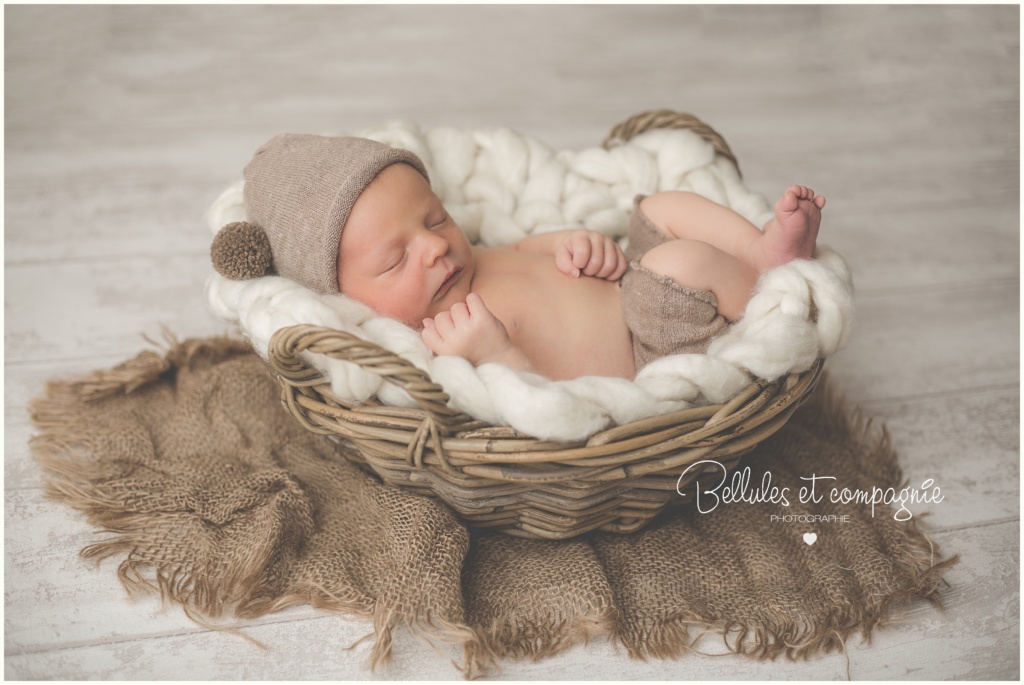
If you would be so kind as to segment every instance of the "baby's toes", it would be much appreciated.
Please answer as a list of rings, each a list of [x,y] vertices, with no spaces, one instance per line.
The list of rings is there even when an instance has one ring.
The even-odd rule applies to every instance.
[[[794,186],[788,189],[777,202],[775,206],[776,212],[781,213],[791,213],[797,209],[799,200],[796,191],[798,187]]]

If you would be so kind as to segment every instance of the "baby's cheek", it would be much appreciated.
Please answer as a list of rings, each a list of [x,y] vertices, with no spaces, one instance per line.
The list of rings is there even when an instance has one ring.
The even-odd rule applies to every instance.
[[[352,297],[370,307],[376,314],[395,319],[416,330],[422,330],[422,321],[429,316],[423,309],[408,301],[380,290],[367,297]],[[433,315],[429,315],[431,319]]]

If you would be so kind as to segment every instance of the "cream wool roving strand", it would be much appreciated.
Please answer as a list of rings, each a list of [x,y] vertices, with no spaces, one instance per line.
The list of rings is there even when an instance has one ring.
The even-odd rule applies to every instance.
[[[596,376],[557,382],[492,363],[474,367],[462,358],[433,356],[416,331],[342,295],[320,295],[278,275],[233,282],[215,273],[207,281],[207,296],[213,313],[239,325],[257,352],[266,359],[271,336],[282,327],[307,323],[341,330],[382,346],[422,369],[449,394],[452,407],[495,425],[506,425],[542,439],[579,440],[609,426],[695,405],[726,402],[746,387],[752,375],[767,380],[808,369],[819,356],[831,356],[847,342],[853,323],[853,287],[850,271],[839,253],[819,244],[813,260],[797,260],[763,274],[741,320],[712,342],[706,355],[676,355],[651,362],[631,381]],[[397,122],[354,134],[415,152],[426,165],[435,190],[471,241],[495,247],[533,234],[582,225],[620,240],[624,234],[635,195],[668,190],[689,190],[727,206],[760,227],[773,215],[766,199],[746,188],[733,164],[716,155],[711,144],[687,130],[652,130],[608,150],[555,151],[538,141],[505,128],[483,130],[442,128],[425,132],[409,122]],[[388,405],[416,406],[406,392],[352,363],[306,352],[306,360],[328,379],[335,395],[359,402],[375,396]],[[218,197],[207,212],[207,224],[214,234],[224,224],[245,219],[242,182],[235,182]]]

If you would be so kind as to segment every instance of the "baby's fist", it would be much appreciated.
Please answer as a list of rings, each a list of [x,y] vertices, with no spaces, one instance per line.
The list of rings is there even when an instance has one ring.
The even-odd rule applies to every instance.
[[[501,359],[513,346],[504,324],[488,310],[480,296],[471,292],[464,303],[457,303],[448,311],[440,313],[432,319],[424,319],[421,337],[430,349],[437,355],[451,355],[463,357],[475,365]]]
[[[555,255],[556,265],[563,273],[575,277],[582,275],[597,277],[613,281],[621,277],[627,268],[627,261],[621,249],[616,242],[607,236],[591,230],[578,230],[568,233],[559,245]]]

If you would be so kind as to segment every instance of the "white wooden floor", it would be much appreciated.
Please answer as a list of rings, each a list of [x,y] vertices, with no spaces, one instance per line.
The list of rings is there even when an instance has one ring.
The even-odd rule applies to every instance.
[[[936,542],[964,558],[950,573],[944,613],[924,604],[904,607],[870,644],[849,644],[850,672],[854,679],[1019,679],[1019,7],[970,6],[646,6],[338,6],[6,6],[5,407],[5,676],[15,679],[458,679],[449,659],[404,636],[392,669],[373,675],[361,667],[370,645],[342,649],[370,630],[369,622],[298,608],[254,622],[245,631],[273,648],[265,653],[233,635],[199,628],[174,607],[163,612],[154,598],[128,603],[109,562],[97,570],[76,556],[96,535],[74,512],[41,498],[39,471],[28,455],[27,403],[50,377],[77,374],[133,356],[164,324],[182,337],[225,331],[204,308],[203,283],[209,270],[203,212],[222,187],[237,178],[255,147],[275,133],[351,130],[401,116],[429,126],[510,126],[565,149],[596,145],[614,123],[637,111],[668,106],[701,115],[730,140],[751,188],[773,196],[792,181],[810,185],[829,198],[821,239],[847,255],[858,283],[859,325],[848,348],[829,364],[834,378],[849,397],[888,424],[912,484],[932,477],[946,496],[927,520]],[[499,677],[514,679],[841,679],[847,674],[841,653],[798,663],[762,663],[734,657],[637,662],[601,640],[540,663],[507,663]]]

